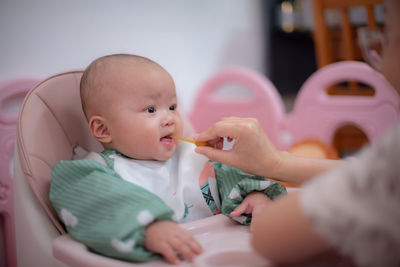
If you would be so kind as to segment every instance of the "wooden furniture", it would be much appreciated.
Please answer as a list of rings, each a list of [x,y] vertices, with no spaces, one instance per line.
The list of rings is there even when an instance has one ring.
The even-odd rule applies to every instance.
[[[313,0],[314,26],[314,40],[318,69],[336,61],[349,60],[363,60],[359,46],[357,44],[356,27],[350,23],[349,9],[356,7],[364,7],[366,11],[367,17],[366,26],[371,29],[377,29],[378,25],[376,21],[374,10],[374,6],[383,3],[383,0]],[[375,93],[374,89],[354,81],[347,82],[349,83],[333,85],[327,89],[328,94],[333,95],[354,95],[373,96]],[[339,29],[331,29],[327,24],[325,11],[331,9],[335,9],[339,11],[340,15],[340,25]]]
[[[328,27],[325,16],[325,11],[329,9],[339,9],[341,21],[339,38],[341,39],[341,44],[343,51],[343,57],[339,60],[357,60],[356,56],[357,46],[355,40],[356,40],[354,28],[350,21],[349,12],[349,8],[364,6],[367,14],[367,20],[366,25],[370,28],[378,28],[374,12],[374,6],[383,3],[383,0],[313,0],[314,28],[314,41],[318,68],[320,68],[336,61],[333,51],[337,46],[332,44],[332,39],[335,34],[333,30]]]

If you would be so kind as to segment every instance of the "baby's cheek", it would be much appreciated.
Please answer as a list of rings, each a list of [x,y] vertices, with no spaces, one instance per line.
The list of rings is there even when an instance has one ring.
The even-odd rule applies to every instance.
[[[177,123],[177,131],[181,136],[183,132],[183,123],[182,119],[179,119]]]

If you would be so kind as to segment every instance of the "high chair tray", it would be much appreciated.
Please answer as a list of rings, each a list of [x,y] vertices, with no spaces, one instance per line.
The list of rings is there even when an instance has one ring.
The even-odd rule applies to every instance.
[[[230,266],[236,264],[233,266],[267,266],[268,262],[257,255],[251,248],[249,227],[240,225],[224,215],[221,214],[184,224],[180,224],[183,228],[193,233],[202,246],[204,251],[201,255],[197,256],[193,263],[184,261],[178,266]],[[127,266],[172,266],[163,260],[145,263],[135,263],[117,260],[94,253],[88,250],[86,246],[74,240],[67,235],[62,235],[53,242],[53,253],[56,258],[70,266],[86,266],[109,267],[118,266],[122,267]]]

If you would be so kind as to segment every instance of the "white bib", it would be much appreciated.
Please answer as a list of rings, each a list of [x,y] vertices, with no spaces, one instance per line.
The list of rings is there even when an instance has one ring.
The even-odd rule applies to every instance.
[[[177,150],[172,158],[164,162],[160,161],[139,160],[131,159],[116,155],[111,156],[114,160],[114,169],[123,179],[142,187],[158,196],[169,206],[174,210],[175,218],[178,222],[187,222],[211,216],[212,212],[203,198],[199,183],[199,177],[207,161],[207,158],[194,152],[195,145],[181,142]]]

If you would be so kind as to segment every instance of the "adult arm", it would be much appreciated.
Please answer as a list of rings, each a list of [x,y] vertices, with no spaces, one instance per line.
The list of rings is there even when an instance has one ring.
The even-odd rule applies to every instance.
[[[300,184],[318,174],[328,170],[338,165],[341,161],[335,160],[313,159],[296,156],[284,151],[280,151],[276,149],[267,136],[257,120],[252,118],[246,118],[228,117],[214,124],[211,128],[195,137],[197,141],[206,141],[210,143],[215,142],[225,137],[236,140],[232,149],[228,151],[206,146],[198,146],[195,151],[206,156],[211,160],[216,161],[239,168],[243,171],[288,182],[295,184]]]
[[[305,217],[301,209],[299,201],[299,197],[300,192],[294,192],[269,204],[254,217],[252,224],[252,245],[257,252],[271,261],[277,264],[286,264],[297,263],[305,261],[316,256],[333,250],[332,248],[323,237],[316,233],[309,219]]]
[[[400,222],[400,213],[398,206],[400,199],[400,187],[398,159],[400,155],[400,124],[375,144],[359,153],[357,161],[346,162],[341,166],[330,171],[322,174],[303,186],[302,190],[290,194],[268,205],[253,222],[255,229],[253,237],[253,245],[260,253],[276,263],[298,262],[331,250],[328,242],[337,253],[348,257],[358,266],[399,266],[400,258],[400,234],[398,226]]]

